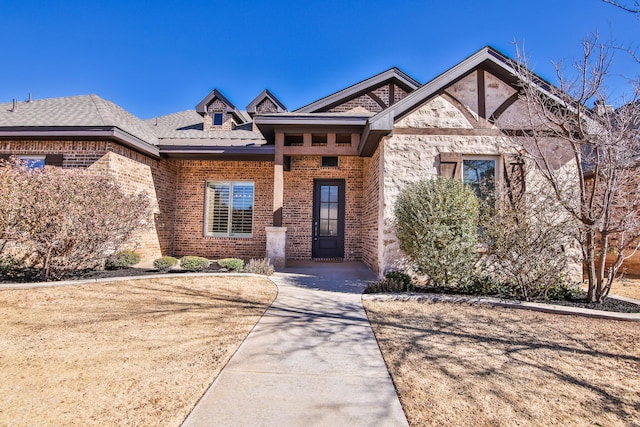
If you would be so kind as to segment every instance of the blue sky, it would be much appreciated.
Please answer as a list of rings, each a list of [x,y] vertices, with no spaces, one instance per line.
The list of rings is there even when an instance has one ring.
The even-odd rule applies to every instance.
[[[116,103],[143,119],[192,108],[215,87],[241,110],[266,87],[292,110],[394,66],[399,67],[423,84],[486,45],[492,45],[510,56],[514,55],[513,40],[524,43],[536,72],[550,81],[555,80],[551,60],[569,59],[580,55],[580,42],[587,33],[599,30],[601,37],[629,45],[640,39],[640,19],[598,0],[478,1],[429,1],[327,0],[314,2],[274,0],[268,1],[158,0],[66,1],[0,0],[1,39],[0,102],[26,99],[31,91],[35,99],[94,93]],[[640,74],[640,67],[620,52],[617,56],[610,87],[616,96],[620,94],[629,78]]]

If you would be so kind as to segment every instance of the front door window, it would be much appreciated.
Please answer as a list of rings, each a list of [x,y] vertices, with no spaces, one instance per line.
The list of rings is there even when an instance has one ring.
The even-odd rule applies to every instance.
[[[344,257],[344,221],[345,199],[345,184],[344,180],[314,180],[313,228],[313,239],[312,254],[313,258],[330,258],[332,259]]]
[[[338,195],[339,191],[337,185],[320,185],[320,206],[319,229],[319,235],[324,237],[329,236],[337,236],[338,232]]]

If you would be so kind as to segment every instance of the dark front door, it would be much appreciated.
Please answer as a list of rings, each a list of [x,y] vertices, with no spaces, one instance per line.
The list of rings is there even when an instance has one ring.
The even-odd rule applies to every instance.
[[[312,254],[313,258],[344,258],[344,218],[345,196],[344,192],[345,186],[344,180],[314,180],[314,187],[313,218],[313,241]]]

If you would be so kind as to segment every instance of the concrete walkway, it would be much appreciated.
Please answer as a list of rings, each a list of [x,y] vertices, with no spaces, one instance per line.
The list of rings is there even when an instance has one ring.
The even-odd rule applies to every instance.
[[[361,263],[320,264],[305,263],[295,266],[275,275],[273,279],[279,290],[277,298],[185,421],[184,426],[403,426],[408,425],[361,303],[361,294],[365,280],[375,280],[375,276]]]

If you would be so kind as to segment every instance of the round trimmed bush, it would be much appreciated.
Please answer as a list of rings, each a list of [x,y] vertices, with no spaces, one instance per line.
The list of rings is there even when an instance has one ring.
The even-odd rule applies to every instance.
[[[419,181],[405,188],[398,197],[395,210],[396,220],[396,233],[400,247],[416,270],[429,276],[435,286],[445,286],[459,283],[472,275],[477,257],[479,202],[472,189],[465,185],[461,181],[447,178],[438,178]]]
[[[242,259],[234,258],[227,258],[216,261],[218,262],[216,263],[222,268],[233,271],[240,271],[242,270],[244,266],[244,262]]]
[[[167,271],[172,267],[178,265],[179,261],[175,258],[170,256],[164,256],[162,257],[157,259],[153,261],[154,268],[162,272],[166,272]]]
[[[132,250],[121,250],[114,253],[108,256],[105,262],[105,269],[110,270],[123,269],[131,266],[136,264],[140,262],[140,256]]]
[[[208,268],[210,264],[209,260],[205,258],[196,256],[185,256],[180,259],[180,265],[183,270],[192,271],[202,271]]]

